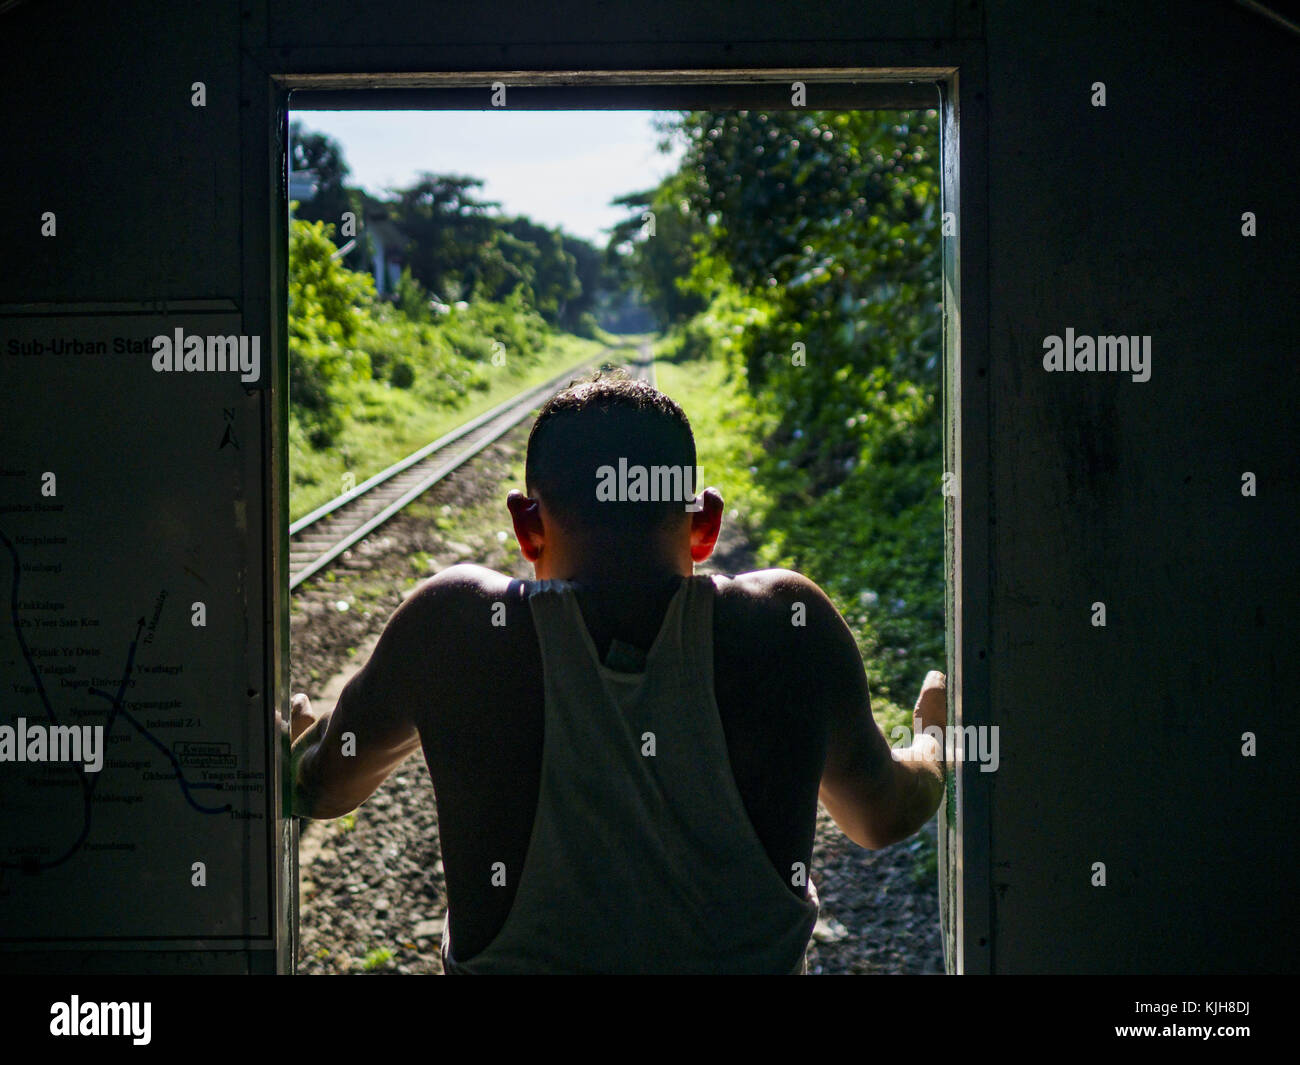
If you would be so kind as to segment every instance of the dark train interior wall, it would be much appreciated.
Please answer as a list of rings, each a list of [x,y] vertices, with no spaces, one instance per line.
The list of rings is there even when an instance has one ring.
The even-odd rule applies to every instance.
[[[1289,757],[1297,750],[1293,637],[1298,438],[1295,415],[1299,215],[1295,110],[1300,37],[1248,7],[1221,0],[1166,5],[1081,2],[735,4],[571,2],[559,5],[247,0],[179,3],[0,2],[0,233],[1,467],[12,450],[39,464],[31,432],[91,451],[115,446],[85,411],[94,391],[111,403],[142,456],[169,443],[146,434],[158,393],[109,360],[93,389],[42,359],[7,354],[14,338],[71,334],[91,320],[106,335],[172,326],[268,338],[258,377],[219,399],[181,387],[170,401],[197,421],[235,410],[243,455],[265,460],[215,469],[213,454],[184,452],[133,470],[134,483],[203,487],[177,498],[214,504],[193,544],[212,597],[207,669],[175,681],[194,698],[222,674],[256,723],[287,699],[276,661],[288,648],[277,598],[277,533],[261,520],[285,505],[268,442],[285,367],[267,354],[284,323],[274,300],[277,77],[415,72],[956,67],[961,122],[960,586],[961,722],[999,727],[999,769],[962,778],[967,831],[962,967],[969,972],[1220,972],[1294,969],[1285,902],[1299,887],[1291,832],[1300,817]],[[232,888],[244,903],[151,952],[177,969],[282,969],[286,827],[266,824],[245,840],[269,867]],[[81,593],[114,613],[118,586],[101,571],[176,555],[164,541],[173,523],[121,530],[87,555]],[[54,954],[4,925],[0,968],[125,966],[87,933],[79,948]],[[277,810],[270,736],[243,736],[268,766],[266,801]],[[1114,338],[1126,339],[1128,370],[1095,368]],[[26,497],[26,480],[0,478],[0,501]],[[40,405],[40,417],[10,418],[14,395]],[[221,950],[214,927],[254,918]],[[6,694],[23,666],[0,659]],[[173,597],[200,598],[177,577]],[[78,463],[64,463],[71,493]]]

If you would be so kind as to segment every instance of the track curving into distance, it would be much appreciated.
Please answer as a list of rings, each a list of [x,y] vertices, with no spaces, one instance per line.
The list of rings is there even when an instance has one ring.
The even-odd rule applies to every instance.
[[[495,407],[409,455],[293,523],[289,527],[289,588],[297,587],[464,463],[532,414],[555,392],[596,364],[590,363],[574,368]],[[638,359],[624,363],[630,375],[655,384],[655,374],[648,343],[641,345]]]

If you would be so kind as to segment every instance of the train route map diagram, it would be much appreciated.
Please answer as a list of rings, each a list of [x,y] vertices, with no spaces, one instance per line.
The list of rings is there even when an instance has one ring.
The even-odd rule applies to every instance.
[[[150,339],[182,328],[193,335],[239,334],[237,314],[66,317],[52,335],[49,320],[13,318],[0,322],[0,383],[7,400],[0,436],[0,855],[0,939],[68,941],[248,938],[267,935],[270,924],[270,838],[274,831],[261,633],[247,631],[244,597],[266,579],[261,551],[262,456],[245,452],[239,439],[253,437],[259,398],[236,373],[160,373],[152,366]],[[51,431],[70,407],[80,413],[74,433]]]

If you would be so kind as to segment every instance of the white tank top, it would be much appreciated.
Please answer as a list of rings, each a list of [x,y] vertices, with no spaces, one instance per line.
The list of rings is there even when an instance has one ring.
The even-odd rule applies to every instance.
[[[528,598],[539,640],[545,683],[544,745],[537,811],[523,867],[516,872],[518,889],[505,925],[487,948],[464,962],[454,960],[448,913],[441,946],[447,973],[803,973],[806,947],[818,913],[817,893],[808,879],[808,897],[798,898],[774,868],[745,811],[734,779],[713,689],[713,579],[686,577],[671,601],[642,673],[623,673],[601,663],[569,581],[529,582]]]

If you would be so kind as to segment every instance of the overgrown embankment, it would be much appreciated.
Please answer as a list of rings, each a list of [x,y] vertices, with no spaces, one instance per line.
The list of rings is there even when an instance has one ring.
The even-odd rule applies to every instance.
[[[529,302],[527,290],[519,287],[499,301],[481,299],[447,306],[435,315],[427,295],[408,277],[403,278],[403,299],[394,304],[376,298],[371,276],[342,267],[325,225],[294,220],[291,227],[289,468],[291,520],[304,514],[479,413],[528,388],[600,354],[607,347],[601,340],[565,334],[547,322]]]
[[[944,668],[940,248],[937,121],[932,113],[807,112],[691,112],[675,125],[688,144],[682,167],[646,200],[675,216],[674,228],[659,225],[659,235],[689,248],[690,275],[683,280],[661,277],[658,288],[678,294],[659,308],[672,327],[657,349],[660,386],[682,402],[696,429],[705,481],[718,484],[750,529],[760,564],[799,569],[826,590],[854,631],[866,664],[875,709],[883,724],[910,723],[910,707],[927,669]],[[645,275],[680,258],[661,246],[636,262]]]

